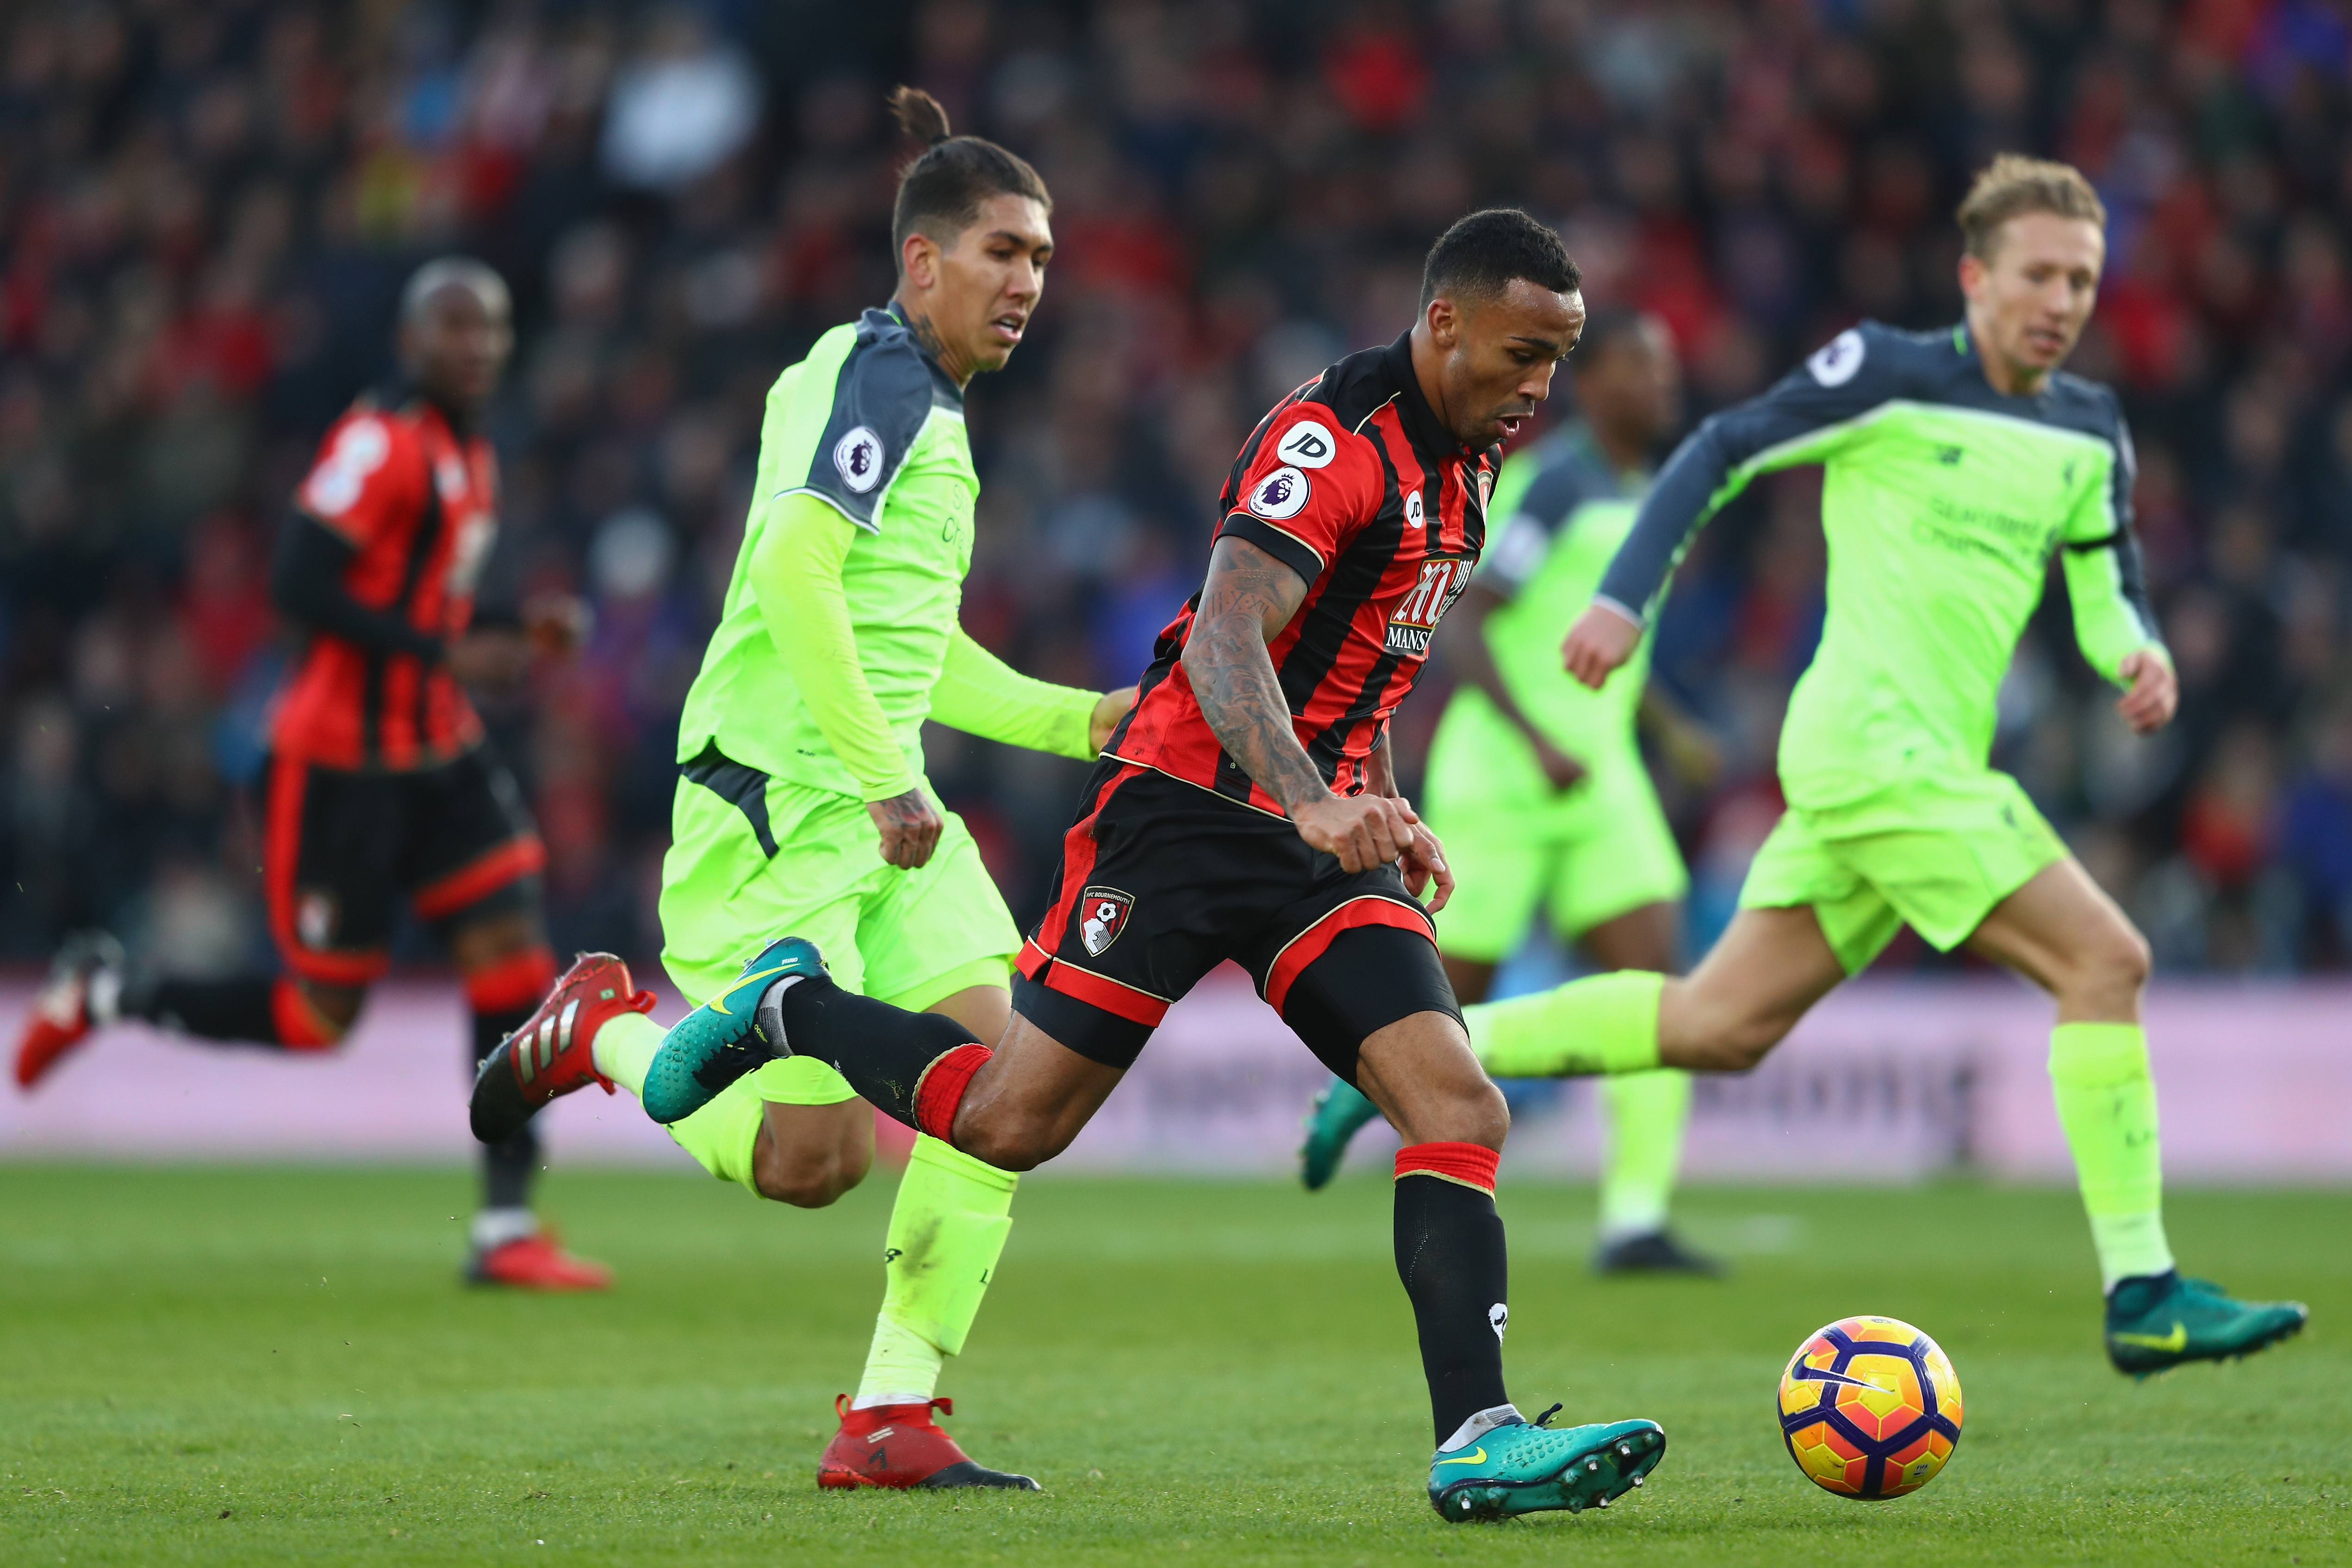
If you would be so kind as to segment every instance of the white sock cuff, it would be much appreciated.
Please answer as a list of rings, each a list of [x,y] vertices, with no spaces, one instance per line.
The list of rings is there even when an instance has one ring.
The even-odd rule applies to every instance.
[[[927,1405],[932,1397],[931,1394],[902,1391],[857,1395],[851,1403],[852,1410],[861,1410],[887,1405]]]
[[[1450,1437],[1439,1446],[1439,1452],[1451,1452],[1476,1440],[1487,1431],[1504,1425],[1526,1420],[1513,1404],[1507,1404],[1477,1412],[1466,1418]]]
[[[644,1079],[666,1035],[665,1027],[648,1016],[631,1011],[607,1019],[599,1028],[591,1043],[592,1061],[598,1071],[635,1095],[641,1095]]]
[[[540,1226],[532,1211],[524,1207],[493,1207],[480,1210],[473,1216],[469,1228],[469,1243],[477,1252],[486,1252],[502,1245],[537,1234]]]

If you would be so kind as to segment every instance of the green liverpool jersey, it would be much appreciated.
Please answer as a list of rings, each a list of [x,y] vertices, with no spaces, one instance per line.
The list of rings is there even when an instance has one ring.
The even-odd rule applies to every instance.
[[[1594,693],[1564,672],[1559,645],[1597,589],[1607,565],[1632,528],[1648,474],[1613,469],[1583,425],[1571,425],[1505,464],[1490,514],[1507,520],[1482,558],[1476,580],[1507,601],[1486,618],[1483,630],[1498,673],[1522,713],[1554,747],[1587,763],[1604,753],[1633,752],[1635,719],[1646,679],[1650,643],[1645,636],[1633,658]],[[1464,689],[1454,700],[1487,710],[1493,726],[1509,726],[1475,690]]]
[[[2042,589],[2053,552],[2061,555],[2080,645],[2092,666],[2112,681],[2128,653],[2159,645],[2129,524],[2135,459],[2120,407],[2109,388],[2059,372],[2033,396],[2006,396],[1990,387],[1965,328],[1915,334],[1869,322],[1841,334],[1767,394],[1707,419],[1668,461],[1596,596],[1643,621],[1695,530],[1759,473],[1807,463],[1825,466],[1822,520],[1828,547],[1827,616],[1819,650],[1791,695],[1779,763],[1787,799],[1808,809],[1836,805],[1904,775],[1986,768],[1994,728],[1996,691]]]
[[[767,397],[753,496],[722,613],[682,713],[677,760],[689,763],[713,744],[730,759],[793,783],[858,795],[860,786],[825,742],[772,641],[749,580],[749,564],[773,505],[785,496],[806,494],[833,506],[860,531],[843,563],[843,585],[863,672],[915,775],[922,773],[919,734],[958,616],[961,584],[971,563],[978,480],[967,442],[961,391],[921,351],[894,307],[826,331],[803,361],[783,370]]]

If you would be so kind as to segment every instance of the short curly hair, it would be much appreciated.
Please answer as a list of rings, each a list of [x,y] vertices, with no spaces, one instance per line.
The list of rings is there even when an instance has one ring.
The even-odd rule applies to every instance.
[[[1421,301],[1423,310],[1441,293],[1463,299],[1486,299],[1501,293],[1513,279],[1525,279],[1553,293],[1569,293],[1580,288],[1580,273],[1555,231],[1517,208],[1497,208],[1475,212],[1455,222],[1433,246],[1425,260]]]
[[[1968,253],[1986,261],[1991,260],[2001,226],[2015,216],[2038,212],[2089,221],[2104,228],[2107,218],[2105,207],[2088,179],[2072,164],[2003,153],[1978,174],[1956,212]]]

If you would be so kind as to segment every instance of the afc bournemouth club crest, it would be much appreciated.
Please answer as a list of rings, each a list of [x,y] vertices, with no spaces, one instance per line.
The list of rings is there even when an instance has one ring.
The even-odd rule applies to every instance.
[[[1083,891],[1080,909],[1080,938],[1089,956],[1098,956],[1115,942],[1127,924],[1134,901],[1131,894],[1107,887],[1090,886]]]

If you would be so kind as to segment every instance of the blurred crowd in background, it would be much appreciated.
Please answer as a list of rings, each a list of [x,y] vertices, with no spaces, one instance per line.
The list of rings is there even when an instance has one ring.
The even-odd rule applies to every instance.
[[[0,960],[38,961],[67,928],[106,922],[153,958],[200,970],[260,957],[254,787],[268,695],[290,646],[266,591],[272,538],[318,436],[356,392],[387,375],[395,292],[421,258],[460,248],[497,265],[516,291],[518,351],[490,428],[505,464],[500,581],[581,594],[596,611],[587,647],[483,705],[548,837],[556,942],[651,957],[677,713],[738,548],[765,387],[821,331],[888,295],[895,142],[882,95],[905,79],[1035,163],[1054,190],[1059,254],[1031,340],[970,401],[984,490],[963,624],[1022,669],[1095,687],[1128,683],[1203,567],[1217,489],[1239,441],[1268,403],[1344,352],[1392,338],[1413,316],[1421,254],[1449,221],[1478,205],[1519,204],[1562,228],[1594,302],[1637,302],[1669,323],[1687,372],[1691,417],[1750,394],[1857,316],[1930,327],[1959,317],[1951,208],[1972,169],[2010,148],[2070,159],[2095,180],[2113,215],[2103,303],[2073,368],[2121,387],[2139,439],[2138,531],[2185,693],[2180,722],[2153,743],[2132,741],[2073,649],[2063,594],[2052,595],[2005,688],[1998,763],[2015,771],[2176,971],[2273,972],[2352,963],[2352,294],[2340,215],[2352,210],[2352,24],[2339,0],[1402,0],[619,4],[299,0],[26,0],[0,26]],[[1694,868],[1698,939],[1723,918],[1778,805],[1771,761],[1780,714],[1823,614],[1817,475],[1765,484],[1716,522],[1689,558],[1661,629],[1657,673],[1717,737],[1717,765],[1660,773]],[[1082,768],[934,731],[933,780],[971,823],[1019,917],[1033,914]],[[1443,697],[1442,668],[1406,709],[1399,740],[1409,784]],[[1945,963],[1907,939],[1885,963]]]

